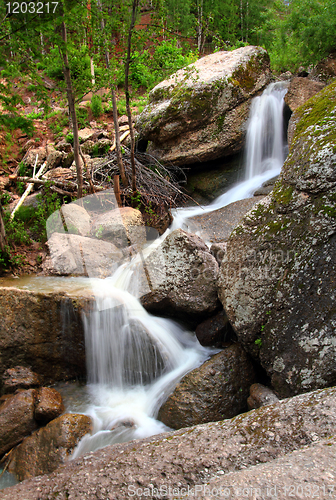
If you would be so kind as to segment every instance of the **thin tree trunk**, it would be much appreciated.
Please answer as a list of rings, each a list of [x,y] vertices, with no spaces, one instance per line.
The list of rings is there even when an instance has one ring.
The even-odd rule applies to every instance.
[[[247,0],[246,7],[246,43],[248,43],[248,24],[249,8],[249,4],[248,0]]]
[[[0,250],[5,253],[6,249],[7,245],[8,247],[8,243],[7,241],[5,227],[3,219],[3,211],[1,203],[1,200],[0,203]]]
[[[202,2],[198,3],[198,17],[197,36],[198,48],[199,54],[201,54],[202,48],[202,27],[203,7],[203,0],[200,1]]]
[[[117,203],[119,208],[123,207],[122,206],[121,196],[120,193],[119,176],[120,175],[114,175],[114,191]]]
[[[129,82],[129,70],[131,55],[131,51],[132,33],[134,28],[137,10],[140,0],[133,0],[132,15],[131,22],[128,35],[127,56],[125,67],[125,87],[126,107],[130,132],[131,140],[131,155],[132,177],[132,186],[133,194],[135,194],[137,190],[136,185],[136,171],[134,155],[135,146],[135,142],[134,131],[132,121],[132,117],[130,105]]]
[[[113,116],[115,134],[116,144],[117,162],[122,182],[125,188],[128,186],[128,181],[126,176],[122,158],[121,148],[120,133],[118,119],[117,102],[116,97],[115,88],[111,81],[109,83],[111,91],[112,96]],[[101,18],[101,27],[103,34],[104,51],[105,53],[106,67],[109,71],[110,66],[109,59],[109,55],[106,42],[105,27],[103,18]],[[98,0],[98,8],[102,14],[102,6],[100,0]]]
[[[243,35],[243,0],[240,0],[240,9],[241,25],[241,41],[243,41],[244,40]]]
[[[74,150],[74,157],[76,168],[77,175],[78,193],[77,197],[80,198],[83,196],[83,180],[82,169],[80,159],[80,150],[78,130],[78,125],[75,107],[75,101],[72,86],[70,70],[67,52],[67,33],[65,23],[63,20],[61,30],[62,28],[62,37],[64,44],[62,51],[63,62],[64,68],[63,66],[64,75],[67,87],[67,94],[69,109],[72,121],[73,134]]]

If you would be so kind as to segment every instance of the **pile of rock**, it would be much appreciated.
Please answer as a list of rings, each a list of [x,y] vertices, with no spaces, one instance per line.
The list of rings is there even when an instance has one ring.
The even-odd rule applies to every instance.
[[[85,415],[67,414],[60,415],[64,412],[64,407],[60,393],[53,388],[41,387],[41,380],[38,374],[34,373],[27,367],[18,366],[6,371],[3,376],[3,394],[0,407],[0,456],[6,455],[8,463],[6,468],[20,480],[44,473],[51,472],[64,462],[82,437],[91,430],[91,419]]]

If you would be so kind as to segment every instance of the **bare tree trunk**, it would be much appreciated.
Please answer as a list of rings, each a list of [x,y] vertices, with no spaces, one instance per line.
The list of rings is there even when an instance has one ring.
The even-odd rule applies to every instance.
[[[5,228],[3,220],[3,211],[1,203],[1,200],[0,202],[0,250],[3,252],[7,251],[6,250],[6,246],[8,245]]]
[[[203,0],[200,0],[200,2],[197,2],[198,16],[197,34],[197,38],[198,48],[199,54],[201,54],[202,48],[202,28],[203,8]]]
[[[243,0],[240,0],[240,5],[241,21],[241,38],[242,42],[244,40],[243,31]]]
[[[132,177],[132,186],[133,194],[135,194],[137,190],[136,185],[136,171],[134,155],[135,145],[134,131],[132,123],[132,117],[130,105],[129,82],[129,69],[131,56],[131,52],[132,32],[134,28],[137,10],[140,0],[133,0],[132,12],[132,16],[128,36],[127,57],[125,67],[125,88],[126,106],[131,139],[131,155]]]
[[[109,82],[110,87],[112,96],[113,116],[116,144],[117,162],[122,182],[125,187],[129,186],[128,185],[128,181],[126,176],[122,158],[121,148],[120,133],[118,119],[117,103],[115,89],[113,83]],[[106,64],[106,68],[109,69],[110,67],[109,59],[109,55],[106,43],[105,28],[104,21],[101,17],[101,28],[104,35],[104,48]],[[100,0],[98,0],[98,6],[101,13],[102,13],[102,8]]]
[[[246,5],[246,43],[248,43],[248,24],[249,8],[249,4],[248,0],[247,0]]]
[[[77,197],[80,198],[83,196],[83,180],[82,169],[80,159],[80,150],[78,130],[78,125],[75,107],[75,101],[72,87],[70,70],[67,52],[67,35],[65,23],[63,20],[61,30],[62,28],[62,37],[64,44],[63,49],[62,47],[63,66],[64,75],[67,87],[67,94],[70,116],[71,114],[73,132],[74,150],[74,158],[76,166],[77,178],[78,189],[78,193]]]
[[[120,175],[114,175],[114,191],[117,203],[119,208],[123,207],[122,206],[121,196],[120,193],[119,176]]]

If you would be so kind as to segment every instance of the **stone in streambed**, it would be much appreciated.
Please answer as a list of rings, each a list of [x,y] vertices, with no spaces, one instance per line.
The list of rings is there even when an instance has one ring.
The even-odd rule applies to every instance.
[[[23,440],[24,437],[28,435],[38,427],[34,417],[36,390],[30,389],[16,394],[7,399],[0,407],[0,456],[4,454]]]
[[[322,90],[325,86],[325,84],[320,82],[313,81],[307,78],[299,77],[294,77],[291,82],[288,91],[285,96],[285,102],[293,112],[300,106],[306,103],[306,101]]]
[[[41,387],[37,392],[34,416],[40,425],[44,425],[57,417],[64,411],[64,407],[61,394],[55,389],[46,387]]]
[[[17,367],[7,369],[4,373],[2,379],[3,386],[2,389],[4,394],[13,393],[18,389],[26,389],[33,388],[37,387],[41,385],[41,380],[39,375],[35,373],[29,368],[21,366],[15,366]]]
[[[218,274],[218,264],[203,241],[197,236],[178,229],[169,234],[162,244],[147,257],[145,261],[146,273],[143,278],[141,295],[140,300],[142,304],[149,312],[171,316],[193,322],[199,322],[218,309],[216,278]]]
[[[264,197],[262,196],[256,197],[258,196],[234,202],[220,209],[201,215],[189,218],[188,223],[189,228],[201,236],[203,240],[213,243],[218,243],[227,241],[231,233],[239,223],[247,212],[259,201]]]
[[[82,321],[83,310],[92,305],[91,296],[79,296],[78,292],[71,294],[50,291],[45,293],[7,287],[0,288],[0,317],[2,318],[0,338],[0,374],[14,365],[28,365],[46,381],[53,380],[63,380],[85,376],[85,360],[84,335]]]
[[[12,452],[8,469],[10,473],[14,473],[20,481],[29,478],[43,474],[53,472],[57,467],[65,462],[83,436],[92,431],[92,423],[91,418],[85,415],[77,414],[65,414],[53,420],[30,436],[25,438],[23,442]]]
[[[146,230],[144,226],[144,222],[140,211],[129,207],[122,207],[107,212],[97,217],[91,228],[91,234],[93,237],[113,243],[118,248],[124,248],[131,244],[142,246],[146,241]]]
[[[247,400],[248,409],[250,410],[258,408],[265,405],[270,404],[276,403],[280,400],[271,389],[261,384],[257,383],[250,386],[250,395]]]
[[[209,486],[209,481],[222,473],[221,479],[230,478],[230,474],[242,470],[256,473],[255,480],[259,478],[257,465],[261,462],[269,462],[269,465],[275,464],[274,460],[284,458],[297,449],[299,457],[295,464],[300,464],[300,455],[309,447],[335,435],[336,427],[336,388],[329,388],[283,400],[276,404],[268,405],[238,416],[232,419],[205,424],[130,442],[112,445],[75,460],[60,467],[52,474],[37,477],[2,491],[1,500],[49,500],[54,497],[64,498],[69,497],[91,500],[95,498],[129,498],[131,493],[137,489],[145,496],[144,491],[150,494],[151,488],[180,488],[193,488],[197,485]],[[325,466],[323,470],[323,481],[334,481],[333,470]],[[302,473],[304,478],[314,470],[315,464],[311,459]],[[273,475],[269,468],[266,484],[275,481],[277,469]],[[296,478],[300,478],[300,469],[296,469]],[[330,456],[321,452],[321,458]],[[286,474],[291,473],[287,466]]]
[[[248,356],[238,343],[232,345],[214,356],[200,367],[193,370],[183,378],[174,391],[160,409],[158,418],[168,426],[177,429],[203,423],[230,418],[247,409],[246,402],[249,392],[249,387],[255,380],[255,373],[251,362]]]
[[[214,316],[206,320],[197,326],[195,332],[196,336],[198,340],[202,346],[214,346],[221,347],[223,343],[227,341],[232,340],[235,336],[234,332],[224,311],[222,311]]]

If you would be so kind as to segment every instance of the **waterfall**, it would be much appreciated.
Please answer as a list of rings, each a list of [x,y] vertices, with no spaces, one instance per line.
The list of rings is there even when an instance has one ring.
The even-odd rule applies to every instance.
[[[288,82],[277,82],[269,85],[264,91],[262,95],[254,98],[252,102],[247,128],[245,152],[245,180],[234,186],[207,206],[183,208],[173,210],[173,219],[172,230],[180,227],[186,230],[189,228],[188,219],[200,215],[216,210],[236,201],[253,196],[254,191],[266,181],[279,174],[287,152],[287,144],[286,137],[283,137],[283,121],[284,97],[288,88]]]
[[[278,82],[268,86],[262,95],[253,99],[251,109],[247,132],[245,154],[246,154],[245,163],[246,164],[245,175],[246,180],[250,180],[266,172],[275,170],[280,171],[285,158],[285,142],[283,136],[283,119],[284,97],[287,91],[288,85],[286,82]]]
[[[183,375],[203,362],[214,351],[200,346],[195,336],[173,321],[148,314],[136,298],[139,294],[138,276],[142,261],[138,254],[130,263],[121,265],[112,277],[104,280],[92,279],[92,284],[96,299],[93,310],[85,314],[84,321],[89,392],[91,403],[85,412],[92,417],[94,425],[93,434],[83,437],[72,457],[98,449],[109,444],[150,436],[168,429],[155,418],[162,403]],[[207,207],[180,208],[174,211],[174,223],[167,233],[178,227],[188,228],[187,218],[203,213],[213,211],[230,203],[250,196],[263,182],[279,173],[284,159],[284,146],[282,116],[286,88],[284,84],[271,84],[261,96],[254,99],[248,126],[246,156],[246,180],[225,193]],[[158,246],[165,235],[143,251],[142,256]]]

